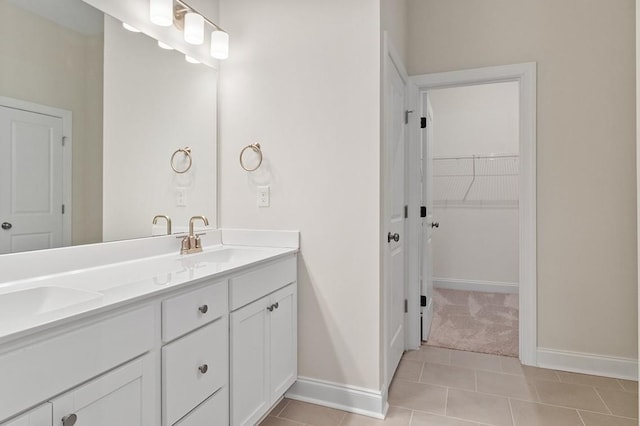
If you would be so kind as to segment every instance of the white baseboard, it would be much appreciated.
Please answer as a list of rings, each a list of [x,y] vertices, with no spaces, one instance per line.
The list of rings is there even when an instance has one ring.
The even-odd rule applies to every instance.
[[[517,283],[486,281],[468,280],[448,278],[434,278],[433,283],[434,287],[439,288],[455,290],[485,292],[498,293],[519,294],[519,285]]]
[[[564,351],[538,347],[537,352],[537,363],[539,367],[600,376],[638,381],[638,359],[605,356],[594,354]]]
[[[303,377],[298,377],[298,379],[287,392],[285,396],[292,399],[324,406],[379,419],[384,419],[388,408],[386,391],[379,391],[345,385]]]

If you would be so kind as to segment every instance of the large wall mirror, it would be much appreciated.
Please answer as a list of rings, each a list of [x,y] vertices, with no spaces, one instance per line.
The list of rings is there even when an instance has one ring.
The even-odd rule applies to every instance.
[[[174,233],[185,231],[190,216],[204,215],[216,226],[216,160],[217,71],[209,66],[186,62],[184,54],[160,48],[156,40],[143,34],[125,30],[121,22],[79,0],[0,0],[0,224],[0,254],[55,247],[142,237],[165,233],[165,223],[151,224],[155,215],[168,215],[172,220]],[[190,156],[183,150],[189,146]]]

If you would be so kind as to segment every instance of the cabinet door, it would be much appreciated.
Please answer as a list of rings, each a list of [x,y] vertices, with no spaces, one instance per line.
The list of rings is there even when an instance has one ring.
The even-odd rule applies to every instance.
[[[63,419],[75,415],[77,419],[75,426],[144,426],[143,415],[144,407],[145,371],[144,358],[141,358],[102,376],[76,389],[66,393],[53,401],[53,412],[54,426],[64,426]]]
[[[270,329],[270,403],[274,402],[284,394],[297,378],[297,287],[294,283],[270,295],[271,305],[275,308],[269,313]]]
[[[270,406],[270,395],[268,382],[269,348],[268,312],[269,298],[265,297],[231,313],[231,409],[231,424],[235,426],[244,425],[254,425]]]
[[[11,420],[6,423],[1,423],[0,426],[52,426],[52,408],[50,403],[46,403],[39,407],[30,411],[19,418]]]

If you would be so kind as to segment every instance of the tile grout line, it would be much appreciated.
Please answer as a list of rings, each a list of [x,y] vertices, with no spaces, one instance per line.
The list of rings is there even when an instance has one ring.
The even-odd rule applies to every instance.
[[[409,426],[411,426],[413,422],[413,418],[415,411],[416,410],[411,410],[411,412],[409,422]]]
[[[290,404],[291,400],[287,400],[283,407],[282,408],[278,413],[273,416],[276,417],[280,418],[280,414],[282,414],[289,404]]]
[[[613,413],[610,408],[604,400],[598,391],[598,389],[594,386],[592,387],[598,396],[605,406],[605,407],[609,412],[609,414],[613,415]]]
[[[516,424],[515,420],[515,416],[513,410],[511,402],[511,398],[507,398],[508,403],[511,417],[512,423],[515,426]]]
[[[583,425],[584,426],[586,426],[586,424],[580,413],[580,411],[576,409],[577,414]]]

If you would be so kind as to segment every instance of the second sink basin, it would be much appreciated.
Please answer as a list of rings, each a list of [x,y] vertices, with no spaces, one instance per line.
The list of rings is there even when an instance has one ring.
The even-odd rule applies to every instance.
[[[38,315],[75,305],[102,297],[102,294],[74,289],[61,287],[45,286],[16,291],[0,294],[0,318],[21,318],[29,316]]]

